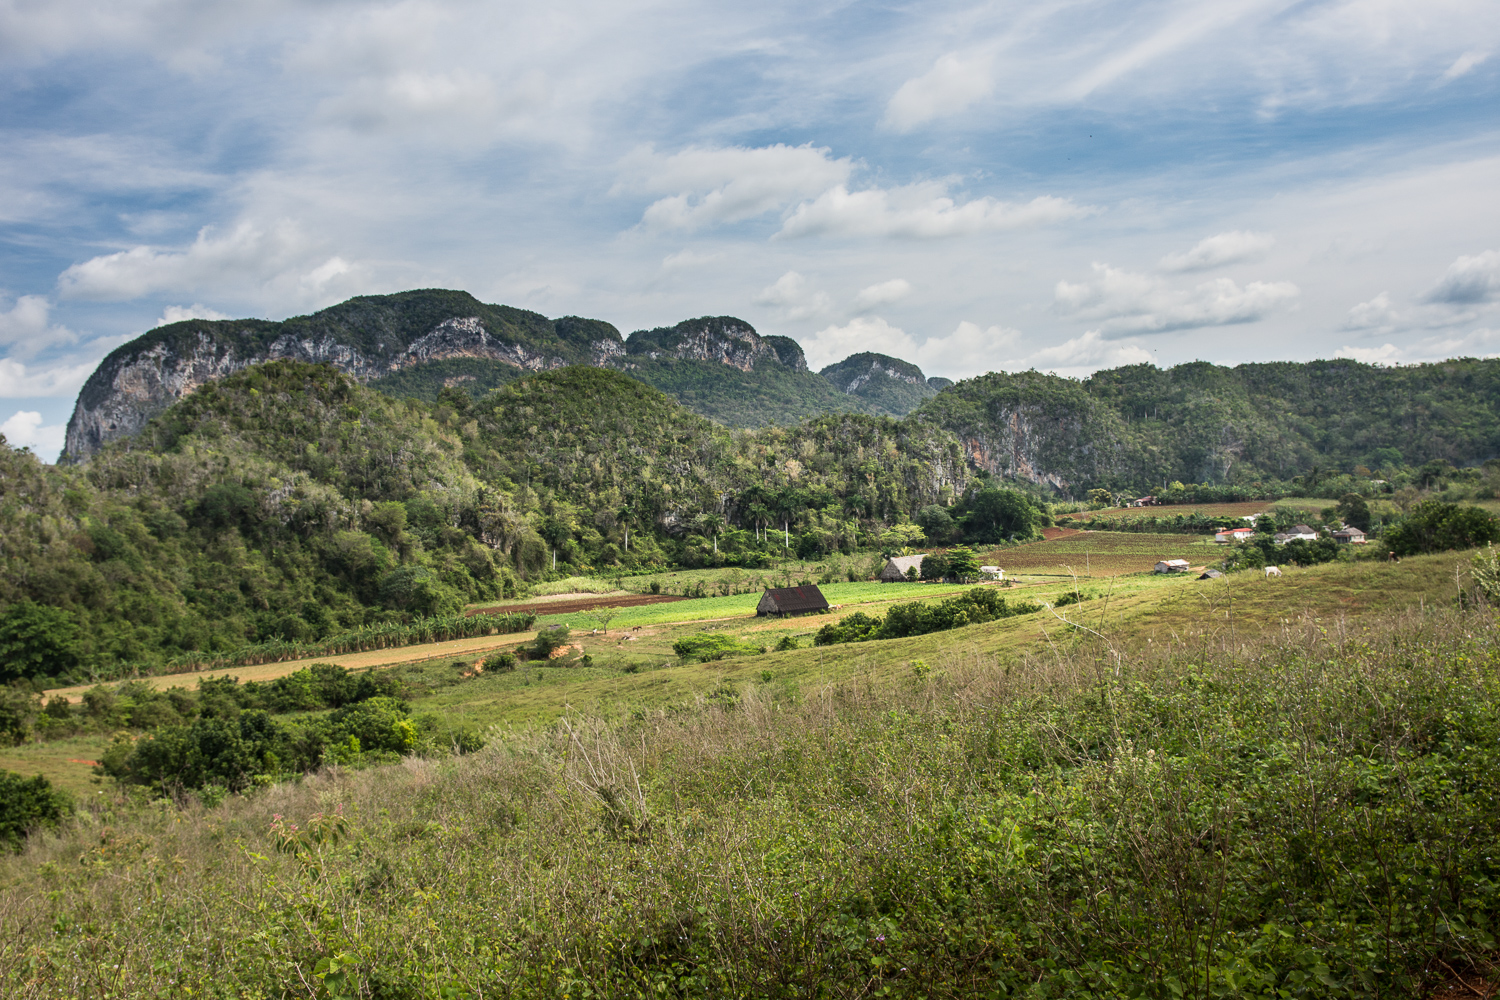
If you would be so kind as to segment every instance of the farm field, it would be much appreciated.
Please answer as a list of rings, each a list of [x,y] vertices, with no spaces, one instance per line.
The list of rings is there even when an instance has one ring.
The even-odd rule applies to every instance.
[[[1086,511],[1068,515],[1059,515],[1059,523],[1065,517],[1083,521],[1146,517],[1170,517],[1178,515],[1199,514],[1216,517],[1223,516],[1242,517],[1261,513],[1273,505],[1266,501],[1249,501],[1247,502],[1159,506],[1139,508],[1113,508],[1096,511]]]
[[[1010,576],[1110,577],[1151,571],[1158,560],[1184,558],[1194,567],[1220,560],[1222,548],[1209,536],[1078,531],[1037,542],[991,550],[983,554],[983,562],[1000,566]]]

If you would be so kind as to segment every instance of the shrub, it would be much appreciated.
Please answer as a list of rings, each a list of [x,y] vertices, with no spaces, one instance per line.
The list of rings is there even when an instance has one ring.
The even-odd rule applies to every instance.
[[[517,665],[517,657],[513,652],[505,651],[490,655],[483,661],[483,669],[486,673],[497,672],[510,672],[515,670]]]
[[[1385,540],[1397,556],[1471,548],[1500,541],[1500,522],[1492,514],[1478,507],[1465,507],[1436,500],[1429,500],[1418,504],[1402,522],[1385,533]]]
[[[726,635],[705,634],[686,637],[674,643],[673,650],[679,657],[707,662],[724,658],[729,655],[758,654],[766,652],[766,647],[749,644]]]
[[[9,771],[0,771],[0,846],[19,851],[28,833],[40,827],[56,826],[72,807],[70,798],[63,792],[53,789],[50,783],[41,775],[28,779]]]

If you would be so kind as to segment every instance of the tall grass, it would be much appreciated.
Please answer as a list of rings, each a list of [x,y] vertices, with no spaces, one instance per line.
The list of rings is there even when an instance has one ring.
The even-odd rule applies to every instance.
[[[206,811],[196,804],[135,806],[105,795],[66,829],[0,865],[0,992],[7,996],[717,997],[996,996],[1417,996],[1439,963],[1483,963],[1500,913],[1500,628],[1484,613],[1412,615],[1357,634],[1312,623],[1254,649],[1175,645],[1129,654],[1087,643],[1012,662],[955,653],[892,685],[867,678],[802,693],[766,684],[713,692],[693,710],[648,714],[618,728],[576,719],[543,731],[497,734],[483,753],[357,772],[332,770]]]

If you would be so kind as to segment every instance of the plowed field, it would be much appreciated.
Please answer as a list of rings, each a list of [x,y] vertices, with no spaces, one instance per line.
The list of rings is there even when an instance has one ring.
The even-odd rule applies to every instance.
[[[1196,567],[1222,558],[1221,547],[1214,544],[1211,536],[1079,531],[1063,531],[1042,541],[985,553],[984,562],[1000,566],[1008,577],[1020,575],[1109,577],[1151,571],[1158,560],[1184,558]]]

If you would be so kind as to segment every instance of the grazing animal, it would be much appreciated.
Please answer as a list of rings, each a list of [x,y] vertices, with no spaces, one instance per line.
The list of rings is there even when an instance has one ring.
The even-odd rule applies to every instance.
[[[1278,566],[1267,566],[1265,569],[1265,574],[1266,578],[1275,577],[1279,578],[1283,575]]]

